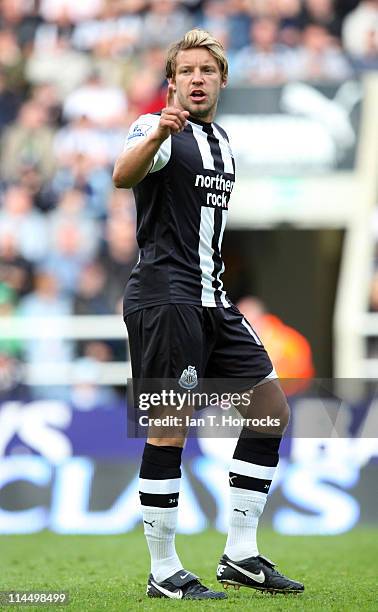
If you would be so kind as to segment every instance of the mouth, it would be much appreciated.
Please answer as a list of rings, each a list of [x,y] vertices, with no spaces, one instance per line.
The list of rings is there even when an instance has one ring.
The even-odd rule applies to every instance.
[[[199,89],[194,89],[190,94],[190,98],[193,102],[198,103],[204,102],[206,100],[207,96],[205,92],[203,90]]]

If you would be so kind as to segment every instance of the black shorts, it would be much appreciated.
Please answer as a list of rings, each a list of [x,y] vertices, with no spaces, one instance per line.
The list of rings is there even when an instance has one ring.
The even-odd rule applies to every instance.
[[[228,308],[212,308],[181,304],[169,304],[146,308],[130,314],[124,319],[128,329],[133,380],[158,379],[175,379],[182,387],[191,388],[197,379],[215,379],[235,382],[234,388],[249,388],[266,378],[273,379],[277,377],[271,361],[261,341],[249,323],[234,305]]]

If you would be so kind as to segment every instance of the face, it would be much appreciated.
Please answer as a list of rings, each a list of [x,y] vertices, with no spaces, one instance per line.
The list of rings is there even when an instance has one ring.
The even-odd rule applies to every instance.
[[[192,117],[200,119],[206,122],[211,122],[215,116],[220,90],[222,88],[226,86],[226,81],[223,81],[217,61],[206,48],[195,48],[178,52],[176,63],[176,73],[174,78],[170,80],[176,86],[176,103],[178,107],[189,112]]]

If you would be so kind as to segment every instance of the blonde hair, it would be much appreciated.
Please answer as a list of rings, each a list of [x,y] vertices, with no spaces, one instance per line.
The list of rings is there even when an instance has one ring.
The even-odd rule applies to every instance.
[[[174,78],[176,71],[176,66],[177,56],[180,51],[185,50],[202,47],[206,48],[216,60],[220,70],[221,76],[223,81],[227,80],[228,72],[228,64],[222,44],[210,34],[206,31],[201,29],[196,28],[187,32],[181,40],[171,45],[168,51],[166,65],[166,78]]]

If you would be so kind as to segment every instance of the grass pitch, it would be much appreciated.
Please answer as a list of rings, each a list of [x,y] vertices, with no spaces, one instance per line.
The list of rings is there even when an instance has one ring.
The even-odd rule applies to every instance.
[[[283,612],[287,610],[302,611],[378,611],[378,582],[377,571],[378,549],[378,529],[360,528],[346,534],[332,537],[284,537],[267,530],[261,530],[259,540],[261,552],[277,562],[278,568],[289,576],[304,582],[306,590],[303,595],[292,596],[263,594],[250,589],[228,590],[229,598],[225,601],[180,601],[145,598],[145,592],[149,561],[142,530],[119,536],[61,536],[47,532],[24,536],[0,536],[0,590],[56,590],[69,591],[70,603],[65,606],[27,606],[26,610],[109,611],[137,611],[186,610],[199,611],[208,610],[233,611],[246,610]],[[185,567],[198,574],[208,586],[216,587],[215,572],[218,560],[223,550],[225,537],[212,531],[194,536],[177,536],[177,548]],[[7,611],[21,606],[3,607]]]

